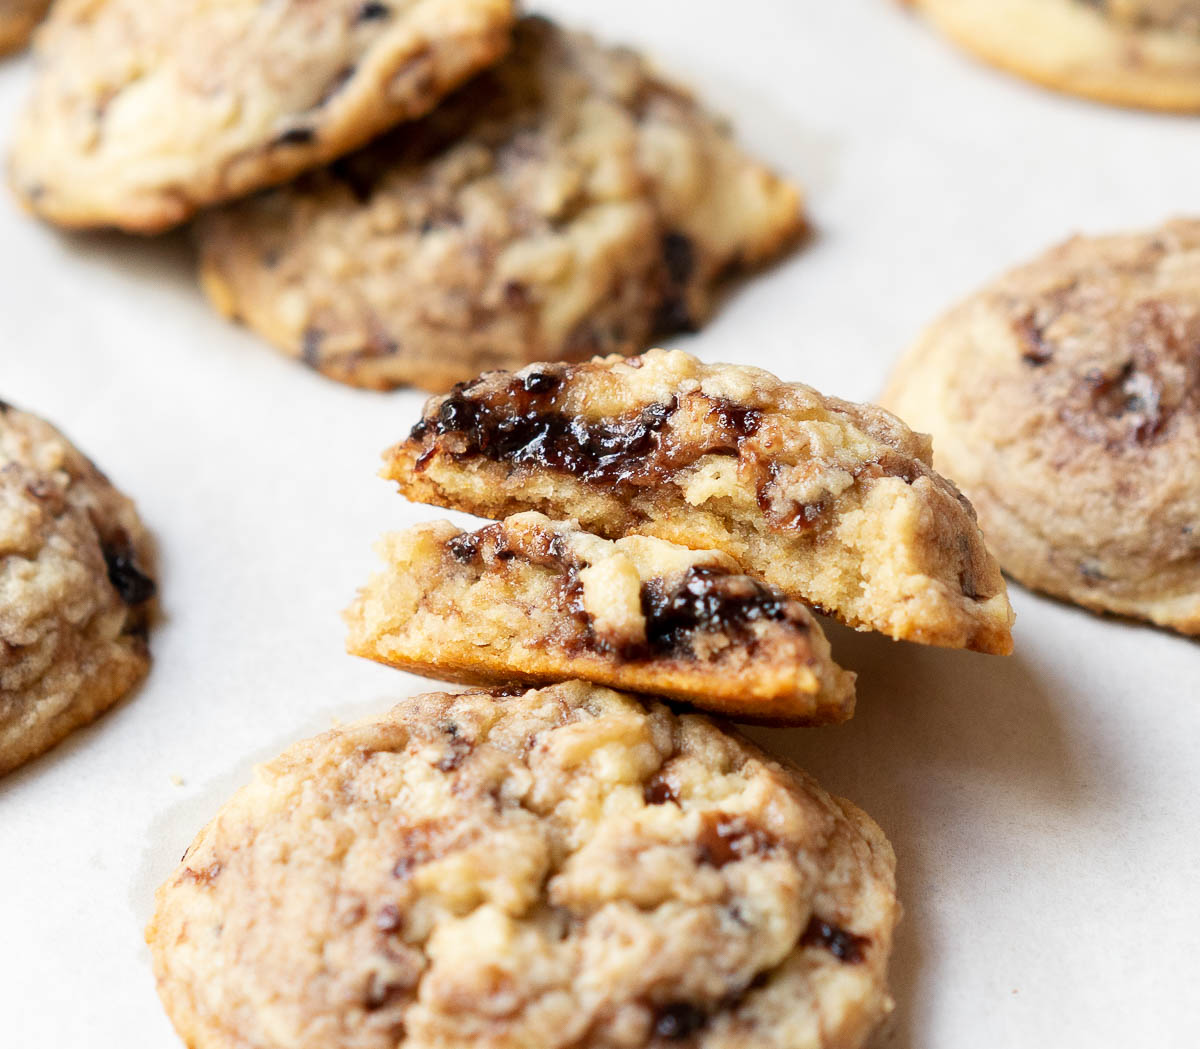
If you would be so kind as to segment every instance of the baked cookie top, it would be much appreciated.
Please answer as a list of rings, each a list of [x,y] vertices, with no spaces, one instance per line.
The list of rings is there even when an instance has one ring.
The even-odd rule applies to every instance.
[[[197,837],[161,890],[147,935],[163,1001],[182,1037],[194,1049],[272,1046],[306,1049],[663,1047],[795,1049],[858,1047],[891,1005],[884,976],[897,914],[892,851],[874,822],[854,807],[699,716],[678,716],[624,694],[575,682],[518,695],[436,693],[408,700],[388,714],[298,744],[259,771]]]
[[[836,666],[818,622],[803,604],[741,573],[733,559],[716,551],[697,551],[641,535],[608,542],[584,531],[574,522],[554,521],[530,511],[469,533],[441,521],[387,536],[379,547],[387,568],[371,580],[347,613],[350,652],[432,677],[479,685],[539,684],[581,678],[632,691],[665,696],[741,718],[794,723],[842,722],[853,714],[853,675]]]
[[[145,638],[153,593],[151,543],[131,502],[49,423],[0,402],[0,775],[52,746],[76,727],[94,719],[143,677],[150,662]]]
[[[331,166],[285,187],[204,216],[198,227],[202,276],[210,297],[223,312],[242,319],[278,346],[337,380],[381,389],[407,383],[442,391],[487,369],[645,349],[653,333],[695,327],[707,317],[713,285],[730,267],[758,265],[796,238],[802,224],[799,192],[740,151],[726,127],[681,88],[660,78],[641,56],[531,17],[518,22],[510,55],[441,104],[433,113]]]
[[[1075,238],[998,280],[949,312],[926,332],[897,367],[883,402],[910,422],[933,433],[937,465],[961,484],[973,500],[990,543],[1007,571],[1029,585],[1098,609],[1143,617],[1193,634],[1200,630],[1200,377],[1200,223],[1189,219],[1143,234]]]
[[[518,373],[494,372],[427,403],[423,417],[407,439],[385,453],[385,474],[411,499],[496,518],[527,508],[579,520],[582,526],[610,539],[631,534],[653,535],[691,548],[722,550],[752,574],[854,626],[918,642],[1008,652],[1012,617],[999,567],[986,548],[967,500],[930,466],[930,443],[883,409],[841,401],[751,367],[703,364],[684,352],[655,350],[634,359],[604,358],[580,365],[538,364]]]
[[[922,10],[944,33],[987,62],[1057,90],[1119,105],[1187,112],[1200,111],[1200,4],[1193,0],[903,0]]]
[[[49,7],[49,0],[0,0],[0,55],[16,50],[24,46]]]
[[[197,208],[271,185],[351,151],[398,122],[423,115],[446,93],[503,53],[514,16],[511,0],[316,0],[264,3],[259,0],[194,0],[166,5],[129,0],[63,0],[55,5],[37,42],[38,68],[32,97],[17,124],[10,170],[14,188],[29,208],[53,222],[70,227],[117,227],[151,233],[186,220]]]

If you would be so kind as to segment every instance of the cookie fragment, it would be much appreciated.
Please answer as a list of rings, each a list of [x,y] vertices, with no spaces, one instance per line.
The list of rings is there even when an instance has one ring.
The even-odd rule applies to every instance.
[[[985,61],[1051,88],[1113,104],[1183,112],[1200,111],[1200,4],[1193,0],[903,0],[920,9],[944,33]]]
[[[200,207],[272,185],[345,154],[394,125],[426,114],[444,95],[504,53],[514,16],[511,0],[397,0],[365,5],[359,0],[263,3],[258,0],[159,4],[130,0],[59,0],[37,39],[38,68],[32,96],[17,125],[10,170],[14,188],[28,208],[56,224],[79,228],[111,226],[152,233],[184,221]]]
[[[1012,615],[1000,570],[985,545],[970,505],[954,486],[931,468],[929,443],[882,409],[836,400],[754,368],[703,364],[684,352],[655,350],[631,360],[606,358],[579,365],[539,364],[517,373],[494,372],[428,403],[412,435],[385,454],[385,472],[408,498],[494,518],[529,509],[578,520],[583,527],[607,538],[648,534],[695,549],[723,551],[758,578],[858,628],[878,630],[895,638],[1001,653],[1010,651]]]
[[[64,436],[44,421],[0,402],[0,775],[52,747],[74,729],[95,719],[144,678],[150,664],[146,636],[155,589],[151,543],[132,504]]]
[[[883,399],[887,406],[933,436],[936,465],[963,487],[979,512],[980,522],[1004,569],[1024,584],[1093,609],[1142,618],[1186,633],[1200,634],[1200,473],[1196,466],[1200,445],[1200,222],[1186,219],[1146,233],[1075,238],[980,290],[932,325],[898,364]]]
[[[700,716],[681,716],[618,692],[573,682],[519,695],[434,693],[409,700],[385,715],[298,744],[258,772],[199,835],[159,892],[148,936],[161,997],[181,1036],[194,1049],[287,1045],[293,1049],[394,1049],[398,1046],[571,1049],[688,1045],[700,1049],[855,1049],[891,1007],[885,972],[897,915],[892,851],[876,825],[857,809]]]
[[[794,240],[803,224],[799,192],[741,152],[725,127],[680,88],[661,79],[641,57],[530,16],[518,23],[510,56],[447,99],[431,115],[296,183],[204,216],[197,229],[203,283],[217,309],[248,324],[285,352],[343,383],[381,389],[409,383],[439,392],[492,368],[515,368],[536,359],[585,359],[598,353],[633,353],[645,348],[654,334],[698,327],[709,315],[714,285],[732,268],[760,265]]]
[[[50,5],[50,0],[0,0],[0,56],[15,51],[25,46],[37,25],[41,21]]]
[[[613,687],[669,697],[734,716],[788,723],[826,723],[846,720],[853,712],[853,675],[837,668],[819,624],[804,605],[742,574],[730,557],[714,551],[696,551],[637,535],[611,542],[590,535],[571,522],[556,522],[531,511],[469,533],[443,521],[389,536],[380,545],[387,569],[373,578],[347,613],[350,652],[417,673],[477,685],[539,684],[582,678]]]

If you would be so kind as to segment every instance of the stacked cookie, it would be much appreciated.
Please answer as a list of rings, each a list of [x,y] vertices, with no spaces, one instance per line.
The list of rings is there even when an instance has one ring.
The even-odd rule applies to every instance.
[[[28,209],[63,227],[159,232],[195,217],[202,283],[218,310],[245,322],[291,356],[340,381],[380,390],[408,383],[439,391],[494,367],[642,351],[654,336],[696,328],[708,317],[715,286],[733,269],[762,265],[796,240],[803,226],[799,191],[742,153],[724,124],[630,50],[608,47],[535,17],[517,18],[511,0],[322,0],[318,3],[263,4],[255,0],[165,8],[128,0],[61,0],[38,37],[39,66],[33,96],[19,124],[12,157],[12,185]]]
[[[441,521],[384,539],[385,566],[347,611],[350,651],[406,670],[483,689],[419,696],[378,717],[298,745],[268,766],[202,831],[162,889],[148,935],[164,1005],[194,1049],[270,1046],[650,1047],[860,1047],[891,1006],[885,975],[897,914],[892,849],[869,817],[703,716],[668,710],[661,698],[750,720],[805,724],[841,721],[852,715],[854,675],[837,667],[812,607],[896,638],[1006,653],[1012,618],[1002,579],[964,498],[931,468],[928,443],[883,410],[836,400],[754,368],[702,364],[686,353],[656,350],[630,360],[618,356],[487,374],[429,402],[411,435],[386,453],[386,474],[412,499],[498,519],[472,532]]]

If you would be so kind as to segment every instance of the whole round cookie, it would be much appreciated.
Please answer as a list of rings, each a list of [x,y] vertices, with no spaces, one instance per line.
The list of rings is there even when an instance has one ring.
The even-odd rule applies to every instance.
[[[398,122],[424,115],[450,90],[504,53],[514,15],[511,0],[313,0],[146,3],[141,0],[58,0],[37,39],[37,73],[32,96],[17,124],[11,161],[12,184],[25,204],[44,218],[67,227],[116,227],[152,233],[186,220],[197,208],[272,185],[349,152]]]
[[[50,424],[0,402],[0,775],[53,746],[75,728],[92,721],[142,679],[149,666],[146,632],[154,590],[150,541],[131,502]]]
[[[1035,588],[1094,609],[1142,618],[1191,634],[1200,634],[1200,294],[1200,221],[1176,221],[1153,233],[1075,238],[970,297],[929,329],[897,367],[883,402],[912,425],[933,434],[935,464],[968,493],[990,546],[1010,575]]]
[[[884,973],[897,917],[892,850],[875,824],[859,810],[706,720],[579,681],[518,695],[479,692],[422,695],[381,716],[300,743],[263,767],[200,834],[157,896],[157,911],[147,931],[161,997],[181,1036],[192,1049],[610,1049],[685,1045],[705,1049],[858,1047],[891,1006]]]
[[[921,9],[946,34],[988,62],[1049,87],[1109,103],[1173,111],[1200,111],[1200,0],[904,0]]]
[[[760,265],[793,241],[803,224],[799,192],[741,151],[725,126],[682,89],[660,78],[642,56],[560,28],[541,17],[520,20],[510,54],[415,124],[407,125],[325,170],[204,216],[197,226],[203,284],[217,309],[246,323],[290,355],[340,381],[379,390],[409,383],[440,392],[487,369],[645,349],[653,333],[696,328],[708,317],[715,285],[732,269]]]
[[[49,7],[50,0],[0,0],[0,55],[16,50],[24,46]]]

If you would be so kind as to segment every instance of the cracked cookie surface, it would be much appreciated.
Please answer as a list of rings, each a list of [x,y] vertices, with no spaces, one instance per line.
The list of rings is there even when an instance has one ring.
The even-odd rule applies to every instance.
[[[844,402],[754,368],[703,364],[684,352],[655,350],[630,360],[606,358],[579,365],[539,364],[514,374],[496,371],[429,403],[409,438],[385,453],[385,472],[408,498],[494,518],[529,509],[573,519],[600,536],[652,535],[695,549],[721,549],[748,572],[857,628],[878,630],[899,639],[993,652],[1010,650],[1012,615],[999,567],[986,548],[971,506],[952,484],[931,469],[929,443],[881,408]]]
[[[453,88],[504,53],[514,15],[511,0],[309,0],[305,2],[245,0],[194,0],[166,5],[129,0],[60,0],[53,8],[36,44],[38,64],[33,93],[17,125],[10,168],[13,187],[30,210],[65,227],[116,227],[152,233],[186,220],[197,208],[272,185],[347,153],[398,122],[422,116]]]
[[[926,332],[898,365],[883,402],[914,426],[933,434],[936,465],[963,487],[977,508],[985,533],[1006,571],[1025,584],[1094,609],[1138,617],[1191,634],[1200,634],[1200,398],[1200,221],[1177,221],[1150,233],[1076,238],[1001,278],[950,311]]]
[[[638,54],[562,30],[539,17],[519,22],[511,53],[414,125],[408,125],[331,167],[284,187],[204,216],[198,227],[202,279],[212,301],[286,352],[336,380],[376,389],[411,384],[439,392],[489,369],[645,349],[653,334],[693,328],[707,319],[714,285],[730,268],[760,265],[796,238],[803,222],[798,191],[741,152],[725,127],[680,88],[659,78]]]
[[[146,631],[154,589],[150,543],[131,501],[114,489],[107,479],[49,423],[0,402],[0,775],[48,749],[74,729],[95,719],[142,679],[149,665]]]
[[[15,51],[25,46],[37,25],[41,21],[50,5],[49,0],[0,0],[0,55]]]
[[[444,521],[387,536],[379,546],[387,568],[372,579],[347,613],[350,652],[428,676],[477,685],[544,684],[579,678],[622,689],[668,697],[736,717],[787,723],[826,723],[846,720],[853,713],[853,675],[836,666],[820,626],[805,605],[741,573],[733,559],[716,551],[694,551],[650,537],[632,536],[611,543],[577,527],[530,511],[471,533]]]
[[[1176,111],[1200,111],[1200,4],[1194,0],[903,0],[915,6],[951,38],[986,61],[1051,88],[1115,104]]]
[[[177,1029],[192,1049],[525,1049],[660,1049],[680,1045],[701,1049],[851,1049],[860,1046],[891,1004],[884,981],[897,909],[892,849],[867,815],[699,715],[680,716],[622,693],[574,682],[520,695],[436,693],[413,698],[384,715],[302,742],[262,768],[199,835],[160,892],[148,935],[160,994]]]

